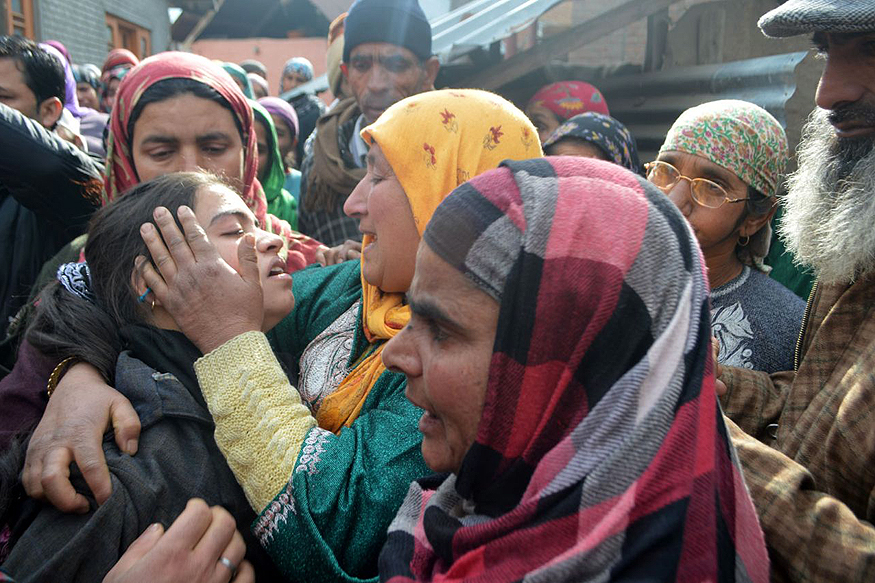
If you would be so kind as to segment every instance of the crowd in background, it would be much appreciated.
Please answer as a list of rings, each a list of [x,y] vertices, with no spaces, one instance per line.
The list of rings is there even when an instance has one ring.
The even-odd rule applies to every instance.
[[[358,0],[328,28],[327,57],[332,104],[300,88],[315,78],[311,62],[291,57],[281,72],[280,96],[271,96],[264,64],[216,62],[194,54],[168,51],[141,60],[125,49],[112,49],[102,67],[76,62],[61,42],[0,38],[0,581],[445,581],[867,581],[875,578],[875,204],[875,1],[789,0],[761,17],[759,27],[771,38],[810,34],[825,67],[791,174],[786,128],[762,106],[738,99],[715,100],[688,108],[673,122],[654,160],[641,160],[634,135],[612,113],[599,88],[578,79],[541,87],[523,107],[482,89],[434,88],[441,62],[432,53],[432,29],[417,0]],[[817,277],[810,294],[794,294],[805,268]],[[787,253],[770,255],[774,226]]]

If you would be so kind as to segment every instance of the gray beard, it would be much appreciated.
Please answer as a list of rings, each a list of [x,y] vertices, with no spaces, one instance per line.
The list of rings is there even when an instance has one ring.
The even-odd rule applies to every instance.
[[[798,264],[811,267],[820,281],[827,284],[852,282],[875,273],[875,147],[875,138],[869,136],[851,140],[837,139],[833,126],[829,123],[827,110],[817,109],[811,115],[803,131],[803,135],[797,152],[799,167],[788,179],[788,193],[784,201],[785,211],[778,233]]]

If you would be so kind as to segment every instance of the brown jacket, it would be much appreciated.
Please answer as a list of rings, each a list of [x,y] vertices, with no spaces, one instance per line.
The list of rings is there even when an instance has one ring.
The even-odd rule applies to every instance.
[[[726,414],[734,423],[728,423],[769,546],[773,581],[821,582],[875,582],[875,447],[875,276],[848,286],[819,286],[814,294],[811,313],[803,331],[797,372],[766,373],[725,367],[720,378],[727,384],[728,393],[721,399]]]

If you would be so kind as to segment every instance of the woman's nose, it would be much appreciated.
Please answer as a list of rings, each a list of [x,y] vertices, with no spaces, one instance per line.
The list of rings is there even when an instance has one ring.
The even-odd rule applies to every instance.
[[[692,184],[689,179],[682,177],[678,181],[667,194],[669,198],[679,209],[685,217],[688,217],[692,210],[694,203],[692,199],[692,195],[691,188]]]
[[[367,194],[369,187],[368,181],[371,179],[366,175],[358,184],[347,198],[343,206],[344,213],[351,218],[360,218],[367,214]]]
[[[421,368],[421,363],[411,340],[407,337],[409,333],[406,327],[389,341],[384,348],[381,355],[384,364],[388,370],[402,373],[410,377],[420,376],[422,372]]]

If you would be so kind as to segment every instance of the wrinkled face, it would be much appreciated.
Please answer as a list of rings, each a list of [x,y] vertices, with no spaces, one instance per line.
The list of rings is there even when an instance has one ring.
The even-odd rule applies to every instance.
[[[485,398],[498,321],[499,303],[476,287],[457,270],[444,261],[423,242],[417,255],[416,274],[407,297],[413,314],[409,324],[387,344],[382,353],[383,362],[389,369],[402,372],[407,376],[406,396],[415,405],[425,410],[418,426],[423,435],[422,452],[427,465],[435,472],[458,472],[465,455],[475,441]]]
[[[572,156],[597,159],[607,161],[612,161],[601,148],[594,144],[581,139],[573,138],[565,138],[548,147],[545,153],[550,156]]]
[[[308,81],[302,74],[296,71],[289,71],[284,73],[281,82],[281,92],[288,91],[302,85]]]
[[[830,111],[829,120],[834,126],[838,139],[875,138],[875,31],[851,34],[815,33],[813,41],[825,61],[825,65],[816,96],[816,102],[819,107]]]
[[[225,177],[237,185],[242,186],[243,166],[243,144],[231,112],[216,102],[197,97],[189,93],[146,105],[134,125],[132,140],[132,155],[139,181],[145,181],[172,172],[205,170]]]
[[[350,88],[368,123],[373,123],[391,105],[409,96],[425,91],[431,87],[434,78],[411,51],[403,47],[386,43],[365,43],[357,46],[350,52],[350,62],[342,65],[349,83]]]
[[[292,131],[282,117],[274,114],[270,114],[275,126],[278,144],[282,157],[285,160],[287,156],[294,148],[296,144]]]
[[[262,330],[268,331],[281,321],[293,309],[292,278],[285,271],[285,263],[278,254],[283,247],[283,239],[260,228],[255,217],[238,194],[224,186],[214,185],[199,190],[195,200],[195,214],[210,241],[224,260],[239,273],[238,247],[246,233],[252,233],[256,239],[256,250],[264,300],[264,318]]]
[[[76,84],[77,97],[80,104],[81,105],[95,110],[99,108],[99,99],[96,91],[88,82],[81,82]]]
[[[532,104],[525,110],[526,116],[530,119],[537,130],[542,143],[546,141],[555,130],[561,125],[562,121],[550,110],[542,105]]]
[[[17,62],[14,58],[5,57],[0,59],[0,102],[20,112],[31,119],[38,119],[39,107],[36,96],[26,84],[23,73],[19,70]]]
[[[257,138],[258,162],[258,169],[257,173],[259,181],[263,183],[266,176],[270,168],[269,143],[268,130],[260,120],[256,118],[254,126]]]
[[[705,257],[717,254],[733,252],[739,237],[739,228],[746,215],[745,203],[724,203],[720,208],[709,208],[698,204],[692,199],[689,181],[680,180],[667,194],[671,201],[678,207],[693,229]],[[702,157],[686,153],[673,151],[660,154],[657,159],[675,166],[683,176],[690,178],[704,178],[719,184],[732,200],[748,198],[748,186],[733,173]]]
[[[378,144],[374,143],[367,156],[367,173],[344,203],[344,213],[359,220],[359,229],[365,235],[370,237],[370,242],[362,249],[362,273],[366,281],[386,292],[407,292],[412,281],[416,260],[416,252],[420,239],[408,199],[403,188]]]

